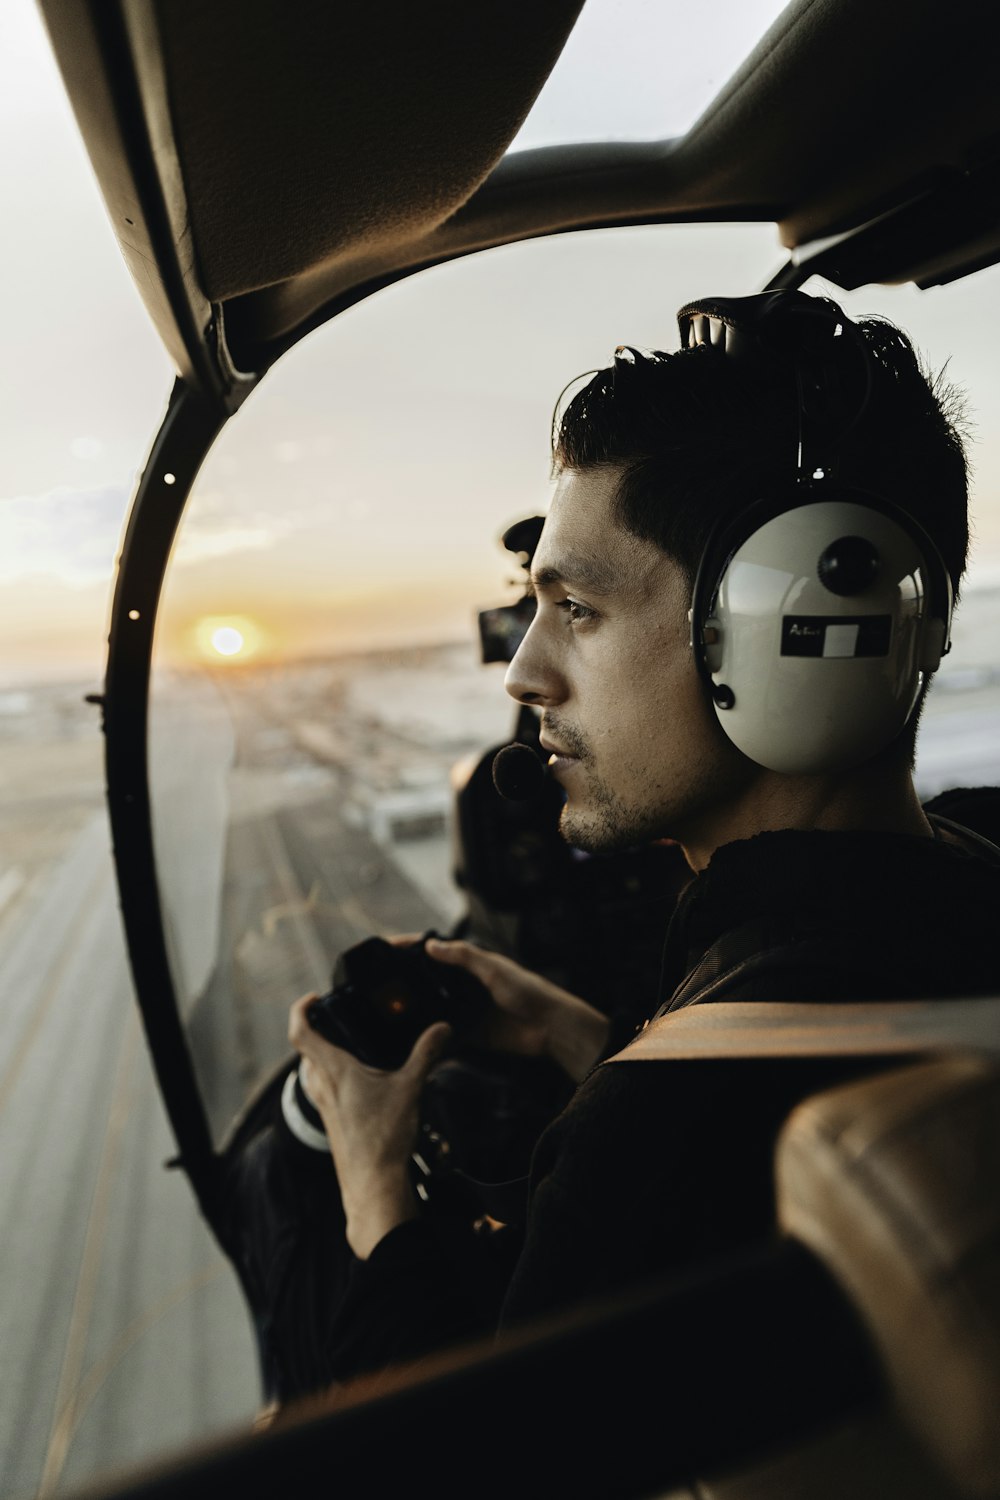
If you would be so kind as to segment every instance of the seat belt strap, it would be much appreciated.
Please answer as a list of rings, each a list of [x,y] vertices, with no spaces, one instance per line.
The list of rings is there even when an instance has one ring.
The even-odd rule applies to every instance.
[[[884,1055],[969,1051],[1000,1055],[1000,997],[886,1002],[808,1003],[719,1001],[692,1005],[655,1018],[623,1049],[605,1063],[674,1060]]]

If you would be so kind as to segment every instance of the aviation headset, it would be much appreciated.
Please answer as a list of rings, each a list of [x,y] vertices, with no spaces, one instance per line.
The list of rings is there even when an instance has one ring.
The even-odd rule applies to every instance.
[[[734,299],[709,299],[688,304],[677,313],[682,346],[708,345],[728,357],[789,370],[796,380],[798,407],[798,448],[795,478],[757,493],[751,504],[720,521],[708,538],[696,572],[690,616],[693,653],[725,734],[754,763],[782,773],[819,773],[849,769],[876,755],[900,733],[913,711],[923,682],[949,648],[953,586],[940,552],[920,523],[888,499],[837,481],[838,448],[870,403],[872,359],[860,330],[835,306],[792,290]]]

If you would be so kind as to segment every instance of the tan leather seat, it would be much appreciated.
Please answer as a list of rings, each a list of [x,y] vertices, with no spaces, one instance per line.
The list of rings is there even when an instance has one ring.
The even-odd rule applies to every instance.
[[[702,1500],[856,1500],[912,1500],[1000,1496],[1000,1067],[993,1061],[962,1054],[908,1065],[814,1096],[795,1110],[784,1127],[775,1156],[778,1211],[781,1227],[814,1251],[849,1296],[868,1328],[884,1367],[888,1394],[884,1409],[737,1474],[703,1479],[663,1500],[692,1496]]]

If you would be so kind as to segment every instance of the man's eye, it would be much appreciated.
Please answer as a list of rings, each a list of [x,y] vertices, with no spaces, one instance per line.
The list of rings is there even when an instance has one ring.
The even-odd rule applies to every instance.
[[[558,602],[556,607],[565,612],[572,623],[577,623],[588,619],[594,616],[595,612],[592,608],[569,597]]]

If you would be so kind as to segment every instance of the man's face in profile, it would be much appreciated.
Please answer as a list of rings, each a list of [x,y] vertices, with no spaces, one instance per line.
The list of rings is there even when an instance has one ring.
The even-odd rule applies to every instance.
[[[541,744],[551,754],[550,769],[566,793],[560,830],[571,845],[602,853],[667,836],[684,842],[686,833],[740,789],[756,769],[723,736],[698,676],[689,643],[690,586],[681,568],[653,543],[634,536],[613,519],[612,503],[621,470],[611,466],[579,472],[563,471],[531,567],[539,607],[531,626],[507,673],[506,688],[512,696],[541,710]]]

